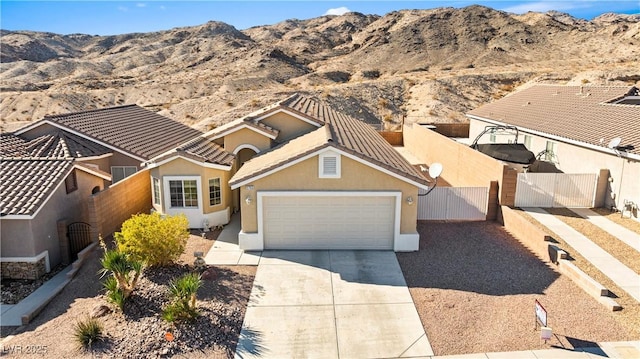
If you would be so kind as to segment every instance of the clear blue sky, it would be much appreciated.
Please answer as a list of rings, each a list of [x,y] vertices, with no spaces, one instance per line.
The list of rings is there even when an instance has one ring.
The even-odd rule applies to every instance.
[[[96,35],[104,35],[164,30],[176,27],[198,25],[212,20],[225,22],[241,29],[259,25],[272,24],[291,18],[306,19],[320,16],[329,12],[338,14],[346,10],[382,15],[395,10],[410,9],[425,9],[448,6],[461,7],[473,4],[482,4],[493,8],[516,13],[523,13],[530,10],[537,11],[558,10],[580,18],[590,19],[606,12],[614,12],[631,14],[640,13],[640,0],[589,0],[555,1],[551,0],[517,1],[510,0],[486,1],[481,0],[473,1],[274,1],[73,1],[14,1],[0,0],[1,23],[0,28],[8,30],[24,30],[45,31],[62,34],[80,33]]]

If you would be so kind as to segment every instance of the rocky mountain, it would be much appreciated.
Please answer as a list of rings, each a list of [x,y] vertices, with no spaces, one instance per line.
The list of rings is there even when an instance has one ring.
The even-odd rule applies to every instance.
[[[156,32],[101,36],[79,34],[65,35],[38,32],[1,30],[0,35],[0,113],[5,131],[52,114],[131,103],[137,103],[174,119],[205,129],[225,122],[294,92],[314,95],[363,120],[392,128],[403,122],[441,122],[464,121],[464,112],[534,82],[629,85],[640,82],[640,15],[605,14],[591,21],[581,20],[560,12],[512,14],[480,6],[472,6],[461,9],[403,10],[380,16],[351,13],[340,16],[324,16],[307,20],[289,20],[276,24],[240,30],[220,22]]]

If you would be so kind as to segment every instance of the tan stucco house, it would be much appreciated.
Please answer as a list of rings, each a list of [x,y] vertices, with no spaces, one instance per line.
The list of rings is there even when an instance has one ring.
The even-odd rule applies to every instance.
[[[488,126],[498,125],[515,126],[519,131],[518,142],[523,144],[541,159],[551,162],[563,173],[588,173],[599,174],[601,170],[608,170],[608,178],[601,179],[607,188],[595,201],[596,206],[616,207],[621,210],[625,200],[640,204],[640,118],[640,91],[635,86],[616,87],[544,85],[535,85],[473,110],[466,115],[470,120],[469,138],[475,138]],[[501,143],[514,140],[513,135],[494,135],[482,137],[480,141]]]
[[[345,115],[314,99],[297,94],[205,133],[134,105],[122,106],[46,117],[11,134],[4,134],[0,143],[2,214],[2,236],[1,241],[3,272],[9,263],[36,263],[46,269],[63,261],[65,239],[60,223],[89,222],[89,202],[105,193],[129,193],[123,198],[110,198],[112,205],[101,212],[112,215],[136,196],[136,211],[154,210],[162,214],[186,214],[192,228],[204,228],[227,224],[233,213],[240,212],[242,227],[238,235],[241,248],[247,250],[278,249],[384,249],[400,251],[418,251],[419,236],[416,230],[418,190],[428,188],[428,181],[369,125]],[[138,188],[141,172],[148,173],[147,196],[129,191],[112,191],[126,186]],[[91,218],[99,227],[103,219]]]
[[[240,248],[247,250],[280,249],[391,249],[399,251],[417,250],[419,237],[416,228],[417,215],[416,202],[419,188],[427,188],[427,180],[401,156],[369,125],[338,112],[316,100],[296,94],[284,100],[217,128],[147,162],[145,167],[150,170],[154,209],[165,214],[186,213],[192,227],[199,228],[228,223],[232,213],[240,211],[242,226],[239,236]]]

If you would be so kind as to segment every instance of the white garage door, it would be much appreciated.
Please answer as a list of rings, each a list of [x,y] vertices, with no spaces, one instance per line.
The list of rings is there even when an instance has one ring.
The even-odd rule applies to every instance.
[[[389,196],[341,196],[263,196],[263,228],[265,249],[368,249],[372,250],[393,249],[393,244],[395,216],[395,197]]]

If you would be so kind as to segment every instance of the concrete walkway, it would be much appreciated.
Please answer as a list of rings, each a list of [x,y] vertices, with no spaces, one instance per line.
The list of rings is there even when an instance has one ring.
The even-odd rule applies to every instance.
[[[394,253],[389,251],[265,251],[258,267],[235,355],[236,358],[381,358],[428,357],[434,354],[426,335]]]
[[[430,358],[435,359],[566,359],[593,359],[600,358],[623,359],[636,359],[640,358],[640,341],[629,341],[627,342],[608,342],[598,343],[599,347],[583,348],[579,348],[574,350],[554,349],[506,352],[497,352],[444,356],[435,356]]]
[[[613,236],[617,238],[636,250],[636,251],[640,252],[640,234],[630,230],[612,221],[601,215],[586,208],[568,208],[573,212],[586,219],[591,223],[599,227]]]
[[[580,233],[551,214],[540,208],[521,208],[525,211],[532,217],[558,235],[569,245],[595,266],[599,270],[616,283],[620,288],[626,292],[637,301],[640,302],[640,276],[607,252]]]
[[[27,324],[62,290],[71,279],[66,275],[71,271],[73,266],[70,265],[57,274],[52,278],[47,281],[32,293],[17,304],[13,305],[1,305],[0,326],[19,326]]]
[[[231,220],[223,229],[209,251],[204,258],[206,265],[258,265],[260,258],[262,252],[246,252],[240,249],[238,245],[238,234],[241,229],[241,218],[240,213],[236,213],[231,216]]]

